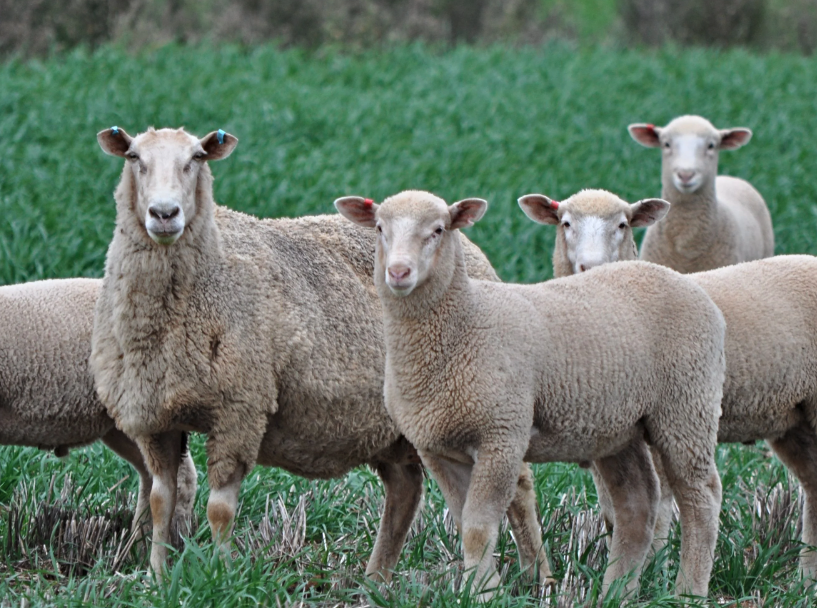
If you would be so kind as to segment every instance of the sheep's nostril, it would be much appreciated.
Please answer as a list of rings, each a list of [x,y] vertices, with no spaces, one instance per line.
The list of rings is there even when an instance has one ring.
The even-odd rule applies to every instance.
[[[402,280],[406,278],[410,275],[411,269],[406,267],[390,267],[388,271],[390,276],[393,280],[398,281]]]
[[[585,265],[583,264],[581,264],[579,268],[580,268],[580,272],[585,272],[587,269]]]
[[[160,214],[156,212],[153,208],[149,208],[148,213],[149,211],[150,216],[158,220],[158,219],[162,219],[160,217]]]
[[[178,215],[180,210],[179,207],[175,207],[171,212],[164,215],[163,214],[163,219],[171,219],[177,216]]]

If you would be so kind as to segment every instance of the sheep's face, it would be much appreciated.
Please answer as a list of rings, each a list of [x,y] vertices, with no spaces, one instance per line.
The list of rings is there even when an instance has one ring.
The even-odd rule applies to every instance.
[[[557,237],[555,258],[560,255],[567,259],[572,273],[576,274],[610,262],[636,259],[637,251],[631,228],[651,225],[665,216],[670,204],[660,199],[646,199],[630,205],[610,192],[599,190],[584,190],[561,202],[556,202],[541,194],[532,194],[521,197],[518,202],[528,217],[537,223],[557,225]]]
[[[707,120],[698,116],[683,116],[675,119],[662,128],[644,124],[634,124],[627,127],[633,139],[645,146],[661,148],[663,153],[662,170],[662,180],[665,187],[671,186],[676,190],[685,194],[691,194],[705,186],[713,187],[717,172],[719,150],[736,149],[747,143],[751,137],[751,131],[745,128],[717,129]]]
[[[186,225],[195,217],[197,210],[197,189],[199,177],[205,162],[225,158],[231,153],[237,143],[236,138],[221,131],[210,133],[201,140],[181,129],[171,129],[149,130],[131,139],[122,129],[114,127],[97,134],[100,144],[105,152],[126,158],[136,189],[136,198],[134,211],[143,223],[147,235],[158,244],[165,246],[174,244],[183,235]]]
[[[392,294],[402,297],[408,296],[414,289],[423,284],[438,261],[451,236],[450,231],[471,225],[481,217],[487,207],[487,203],[480,199],[466,199],[449,206],[441,199],[427,192],[407,191],[391,197],[379,205],[359,197],[345,197],[335,201],[335,205],[344,216],[360,225],[374,227],[377,233],[376,254],[376,283],[386,284]]]

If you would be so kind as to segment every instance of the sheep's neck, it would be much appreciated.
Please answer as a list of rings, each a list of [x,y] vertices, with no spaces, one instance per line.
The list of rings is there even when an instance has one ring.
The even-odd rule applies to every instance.
[[[694,193],[683,193],[676,189],[673,184],[664,182],[661,196],[672,204],[665,219],[655,224],[655,230],[673,245],[675,250],[682,254],[696,254],[706,252],[710,246],[716,242],[721,231],[714,181],[704,185]]]
[[[552,261],[554,278],[559,278],[572,275],[573,269],[568,257],[567,250],[567,246],[563,228],[560,225],[557,229],[557,234]]]

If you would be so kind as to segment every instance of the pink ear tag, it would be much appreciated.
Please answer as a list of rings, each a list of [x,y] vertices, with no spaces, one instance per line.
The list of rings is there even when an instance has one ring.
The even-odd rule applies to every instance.
[[[364,203],[367,207],[371,207],[373,204],[373,199],[364,198]]]
[[[654,133],[655,129],[655,126],[652,124],[647,124],[646,127],[649,131]]]
[[[551,200],[550,203],[551,208],[555,210],[559,208],[559,202],[554,200]]]

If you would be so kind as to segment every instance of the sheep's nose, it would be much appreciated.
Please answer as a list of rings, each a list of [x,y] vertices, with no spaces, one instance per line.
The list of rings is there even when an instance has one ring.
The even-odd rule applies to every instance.
[[[178,203],[172,202],[163,202],[165,201],[151,204],[148,209],[149,214],[154,218],[158,220],[165,221],[172,219],[178,215],[181,209]]]
[[[694,170],[678,170],[677,174],[680,180],[684,183],[691,181],[694,177],[696,173]]]
[[[409,276],[411,272],[410,268],[404,265],[396,265],[388,267],[388,271],[389,275],[394,281],[400,281],[405,279]]]

